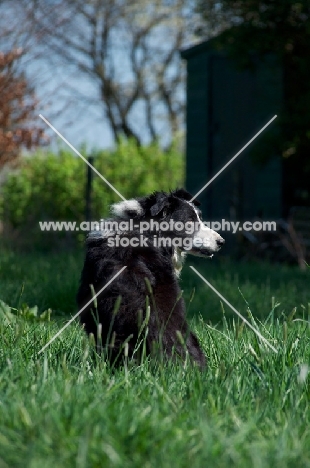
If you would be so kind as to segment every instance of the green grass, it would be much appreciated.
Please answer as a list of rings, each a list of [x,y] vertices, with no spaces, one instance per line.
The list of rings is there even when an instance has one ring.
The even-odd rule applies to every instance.
[[[248,304],[254,316],[262,318],[267,316],[271,309],[274,302],[279,304],[277,314],[288,314],[297,306],[296,314],[301,317],[307,313],[307,305],[310,301],[309,276],[309,270],[305,273],[294,267],[264,263],[250,263],[232,262],[219,256],[211,260],[197,259],[189,255],[183,269],[180,282],[188,308],[188,312],[190,316],[202,315],[205,320],[215,322],[223,317],[219,298],[202,282],[188,266],[192,265],[242,313],[247,314]],[[0,299],[8,303],[13,307],[19,307],[23,302],[32,306],[37,305],[40,311],[50,308],[58,315],[69,315],[76,312],[76,306],[75,297],[82,268],[84,256],[83,247],[78,251],[62,251],[58,253],[15,253],[11,251],[0,251]],[[234,316],[225,305],[225,311],[228,318]],[[189,305],[189,302],[194,290],[194,300]]]
[[[77,323],[73,324],[42,354],[37,354],[42,346],[59,330],[65,319],[76,311],[74,298],[83,259],[81,254],[71,253],[24,255],[6,251],[0,254],[0,299],[19,309],[13,315],[0,313],[0,467],[164,467],[290,467],[310,467],[310,394],[309,377],[303,377],[304,365],[310,365],[309,288],[309,270],[304,274],[293,268],[260,264],[247,265],[230,262],[195,262],[195,267],[235,306],[243,313],[278,350],[277,354],[265,347],[252,331],[233,318],[226,306],[223,311],[220,301],[189,268],[185,268],[181,282],[191,315],[196,317],[192,325],[199,337],[210,363],[207,371],[201,372],[187,363],[183,366],[146,360],[139,368],[128,361],[123,369],[111,370],[102,359],[92,356],[91,346]],[[38,307],[40,312],[52,307],[51,319],[40,320],[26,313],[23,303]],[[190,304],[189,297],[194,286],[196,292]],[[206,321],[196,319],[199,312]],[[291,312],[297,306],[296,315]]]

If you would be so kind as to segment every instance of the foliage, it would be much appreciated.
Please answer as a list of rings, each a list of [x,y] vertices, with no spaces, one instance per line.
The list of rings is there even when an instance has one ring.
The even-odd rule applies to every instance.
[[[28,82],[23,75],[16,68],[16,64],[22,55],[22,49],[15,49],[6,53],[0,52],[0,168],[7,162],[12,163],[19,155],[23,148],[31,149],[46,142],[45,136],[42,128],[34,123],[34,115],[38,105],[38,102],[29,86]]]
[[[309,79],[310,63],[310,5],[308,0],[297,1],[293,0],[277,1],[272,2],[259,0],[223,0],[219,2],[215,0],[197,0],[198,10],[204,18],[207,24],[206,31],[210,25],[215,23],[219,25],[218,32],[222,32],[215,41],[217,47],[228,52],[241,67],[253,68],[257,62],[267,60],[270,55],[275,56],[283,71],[283,108],[276,122],[280,131],[266,132],[256,146],[260,149],[260,160],[265,160],[267,155],[281,154],[283,158],[286,189],[286,196],[290,198],[291,204],[310,204],[309,178],[310,174],[310,115],[309,111],[310,103],[310,83]]]
[[[147,360],[138,368],[128,360],[124,368],[112,371],[100,357],[96,355],[78,323],[74,322],[40,355],[39,350],[64,326],[64,320],[31,320],[18,313],[10,323],[0,318],[0,395],[0,449],[2,465],[16,467],[128,467],[219,467],[257,468],[264,467],[285,468],[310,466],[309,362],[310,336],[306,310],[304,319],[297,319],[288,307],[287,300],[299,307],[302,292],[309,302],[308,274],[274,265],[249,266],[237,264],[225,265],[216,279],[216,287],[231,300],[240,288],[248,302],[246,307],[265,317],[261,322],[248,314],[250,322],[277,348],[277,354],[266,348],[251,330],[238,321],[228,322],[222,313],[220,301],[211,304],[204,284],[204,298],[199,306],[194,295],[191,306],[196,313],[200,310],[207,318],[211,311],[218,313],[213,325],[198,321],[192,324],[208,357],[208,370],[201,373],[187,362],[184,366]],[[0,274],[1,278],[1,295],[7,294],[12,282],[20,289],[23,278],[32,284],[24,290],[30,305],[47,300],[47,308],[58,300],[59,308],[68,308],[73,316],[75,309],[67,304],[72,294],[68,287],[68,281],[76,280],[79,260],[76,256],[16,255],[12,252],[1,252]],[[210,261],[205,271],[214,279],[218,266],[210,270]],[[273,296],[283,304],[276,308]],[[283,282],[283,289],[277,287],[276,279]],[[305,280],[303,287],[299,282],[302,276]],[[296,291],[291,288],[295,281]],[[189,287],[187,280],[184,289]]]
[[[79,223],[85,220],[85,190],[87,165],[80,159],[67,150],[60,149],[57,153],[40,151],[29,157],[23,158],[19,169],[11,173],[1,189],[1,217],[5,224],[24,233],[38,233],[38,221],[75,221]],[[183,185],[183,159],[175,144],[165,153],[156,142],[146,146],[140,146],[133,140],[121,139],[114,150],[98,150],[93,152],[94,160],[94,167],[126,198],[147,194],[155,190],[168,190]],[[92,209],[92,220],[98,220],[108,214],[110,204],[119,200],[118,196],[105,183],[100,177],[94,175],[93,186]]]
[[[50,321],[51,309],[46,310],[39,315],[37,306],[30,307],[24,303],[17,309],[12,308],[5,303],[0,299],[0,321],[3,321],[8,324],[12,323],[16,323],[18,318],[22,318],[29,321],[41,321],[43,320]]]

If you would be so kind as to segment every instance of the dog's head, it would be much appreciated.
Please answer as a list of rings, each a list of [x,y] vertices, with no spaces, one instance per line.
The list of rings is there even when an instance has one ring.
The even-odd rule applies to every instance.
[[[173,236],[190,241],[181,245],[178,249],[197,256],[210,257],[221,248],[225,241],[218,233],[204,225],[201,219],[201,212],[198,208],[200,204],[196,199],[191,202],[193,197],[184,189],[178,189],[169,193],[161,192],[156,192],[146,197],[128,200],[112,205],[112,213],[117,217],[125,219],[133,219],[137,222],[144,220],[153,220],[160,223],[164,221],[170,225],[169,232],[163,232],[162,235]]]

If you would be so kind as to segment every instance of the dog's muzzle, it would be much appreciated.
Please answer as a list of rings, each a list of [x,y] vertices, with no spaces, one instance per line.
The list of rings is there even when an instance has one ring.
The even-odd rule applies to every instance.
[[[204,227],[198,231],[193,238],[193,242],[192,249],[188,252],[194,255],[202,257],[212,257],[214,253],[218,252],[223,245],[224,245],[225,241],[218,233],[207,227]]]

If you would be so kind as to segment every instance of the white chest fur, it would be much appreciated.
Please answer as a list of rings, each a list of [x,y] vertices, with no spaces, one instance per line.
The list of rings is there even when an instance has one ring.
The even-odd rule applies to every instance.
[[[179,277],[182,269],[186,254],[185,252],[181,252],[178,248],[175,248],[172,256],[172,260],[174,268],[175,274],[178,278]]]

